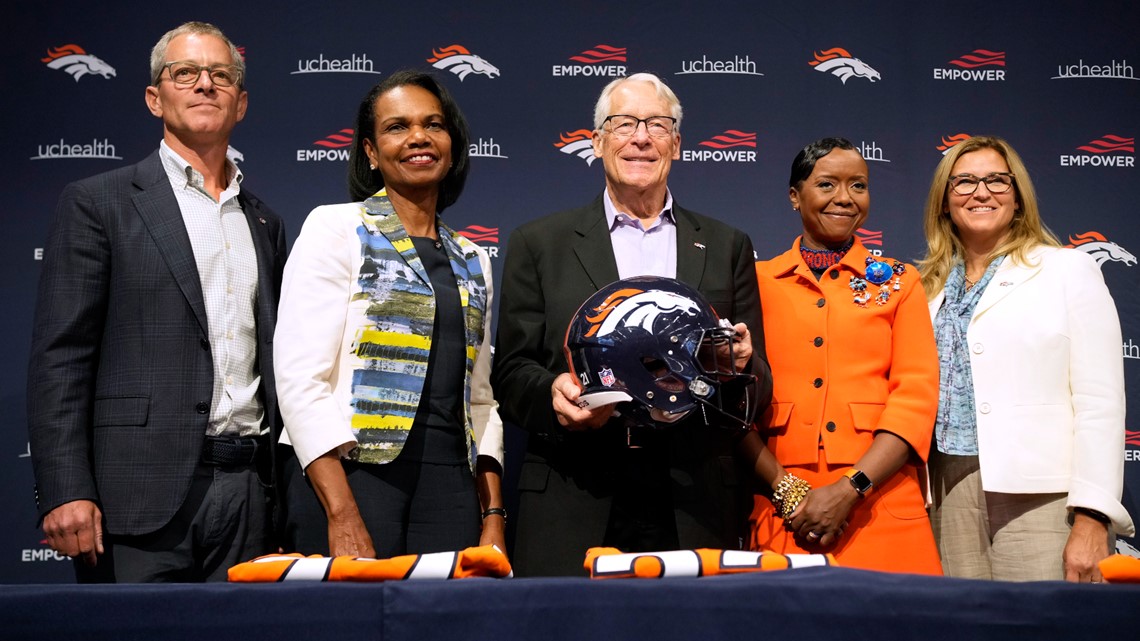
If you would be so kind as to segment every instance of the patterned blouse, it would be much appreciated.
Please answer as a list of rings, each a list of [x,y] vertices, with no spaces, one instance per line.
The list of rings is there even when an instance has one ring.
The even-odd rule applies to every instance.
[[[951,270],[944,287],[945,299],[934,320],[934,328],[940,363],[939,403],[934,432],[937,451],[952,455],[978,455],[975,399],[967,337],[967,331],[975,309],[993,275],[1004,257],[1000,256],[992,260],[981,279],[971,288],[966,289],[964,263],[959,263]]]

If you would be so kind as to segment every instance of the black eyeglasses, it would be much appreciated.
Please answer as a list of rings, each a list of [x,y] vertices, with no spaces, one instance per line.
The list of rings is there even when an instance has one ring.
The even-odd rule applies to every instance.
[[[982,177],[967,173],[951,176],[949,180],[949,185],[954,193],[960,195],[970,195],[974,193],[980,183],[984,183],[991,194],[1001,194],[1009,191],[1013,183],[1014,175],[1008,172],[994,172]]]
[[[603,122],[603,128],[608,122],[610,126],[610,133],[619,138],[625,138],[634,135],[641,123],[645,123],[648,135],[655,138],[664,138],[673,134],[675,127],[676,119],[668,116],[653,116],[642,119],[630,115],[618,114],[607,117]]]
[[[177,85],[192,85],[198,82],[201,73],[204,69],[209,75],[212,83],[220,87],[230,87],[240,83],[241,75],[234,65],[219,64],[208,66],[199,65],[186,61],[176,61],[165,64],[162,68],[169,71],[170,78]]]

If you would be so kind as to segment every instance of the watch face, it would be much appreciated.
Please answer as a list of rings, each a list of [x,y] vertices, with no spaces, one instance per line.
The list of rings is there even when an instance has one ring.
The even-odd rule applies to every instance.
[[[855,489],[861,494],[864,494],[872,488],[873,484],[867,475],[860,471],[853,470],[847,474],[847,475]]]

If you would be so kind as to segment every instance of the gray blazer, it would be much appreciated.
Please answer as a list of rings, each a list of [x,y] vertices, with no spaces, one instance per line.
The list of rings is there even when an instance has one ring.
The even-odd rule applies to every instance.
[[[45,249],[35,317],[27,388],[30,443],[40,516],[67,502],[86,498],[100,504],[109,532],[121,535],[145,534],[166,525],[185,500],[199,459],[210,410],[213,370],[203,295],[190,241],[175,197],[157,151],[140,163],[69,184],[61,195]],[[239,198],[248,221],[258,262],[258,353],[262,399],[274,436],[280,430],[272,365],[272,339],[286,246],[282,221],[266,205],[244,189]]]

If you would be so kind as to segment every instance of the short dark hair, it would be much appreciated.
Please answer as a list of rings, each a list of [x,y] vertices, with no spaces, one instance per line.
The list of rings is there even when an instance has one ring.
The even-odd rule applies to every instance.
[[[826,137],[817,140],[807,145],[798,153],[792,163],[789,181],[789,187],[799,189],[801,185],[811,174],[817,161],[835,149],[856,150],[855,146],[847,139],[839,137]]]
[[[349,158],[348,185],[350,198],[354,201],[365,200],[384,187],[384,180],[379,169],[371,169],[369,159],[364,149],[364,140],[375,140],[375,104],[379,97],[397,87],[412,85],[420,87],[432,93],[440,102],[446,128],[451,139],[452,153],[452,164],[440,185],[440,191],[437,203],[437,214],[454,203],[462,192],[469,169],[469,130],[466,120],[447,88],[431,74],[417,70],[405,69],[393,73],[370,90],[359,105],[356,119],[353,143]]]

